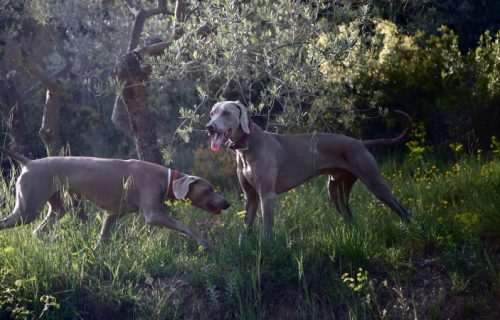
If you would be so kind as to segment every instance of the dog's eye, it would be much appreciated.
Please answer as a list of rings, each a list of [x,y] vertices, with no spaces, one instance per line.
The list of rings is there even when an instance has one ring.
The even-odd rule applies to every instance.
[[[210,116],[213,116],[214,112],[215,111],[210,111]]]

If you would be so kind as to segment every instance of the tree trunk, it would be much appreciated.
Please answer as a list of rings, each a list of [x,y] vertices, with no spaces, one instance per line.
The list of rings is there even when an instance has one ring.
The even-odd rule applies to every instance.
[[[127,54],[120,57],[117,67],[117,77],[124,85],[121,94],[128,111],[131,127],[135,142],[139,159],[156,163],[161,163],[161,158],[159,150],[157,146],[157,141],[155,120],[146,104],[146,87],[144,82],[148,77],[150,73],[150,69],[141,67],[138,57],[132,51]]]
[[[61,91],[58,85],[57,88],[48,89],[46,92],[46,99],[43,111],[42,124],[39,130],[39,134],[46,148],[47,154],[49,156],[59,156],[63,147],[60,135],[60,109]]]
[[[116,96],[111,118],[112,122],[118,130],[122,132],[126,137],[133,140],[135,135],[133,134],[130,120],[130,117],[128,113],[127,108],[124,103],[121,93]]]
[[[124,86],[121,92],[123,100],[118,96],[115,102],[112,119],[116,127],[127,136],[134,137],[139,159],[157,163],[161,163],[161,158],[157,143],[156,126],[155,119],[146,103],[147,92],[145,82],[151,74],[151,68],[147,66],[141,66],[141,62],[146,55],[152,56],[162,54],[172,42],[166,41],[153,44],[140,49],[136,49],[146,19],[155,14],[167,13],[164,3],[158,0],[158,8],[149,10],[139,10],[133,7],[127,2],[129,7],[135,18],[133,30],[128,53],[120,57],[116,67],[117,78]],[[176,0],[175,21],[173,35],[174,40],[180,38],[184,33],[182,26],[187,6],[184,0]],[[199,28],[197,35],[203,37],[212,32],[210,24],[205,24]],[[125,120],[126,113],[129,118]]]
[[[147,10],[139,9],[133,6],[130,1],[125,1],[128,8],[134,17],[134,22],[128,47],[127,52],[130,53],[139,45],[139,41],[146,21],[149,17],[167,12],[164,0],[158,0],[157,8]],[[120,131],[127,137],[135,140],[137,149],[144,149],[142,145],[141,147],[137,146],[138,141],[134,135],[135,131],[132,126],[132,121],[130,117],[130,112],[125,104],[122,96],[123,92],[121,92],[116,96],[111,119],[116,128]],[[160,158],[158,158],[156,162],[160,163]],[[123,65],[119,61],[119,65],[123,67]],[[153,122],[149,126],[155,126]],[[148,119],[153,117],[147,116]],[[117,70],[118,74],[121,70]],[[154,143],[156,146],[156,138]]]
[[[26,133],[26,124],[24,114],[22,107],[22,98],[17,89],[16,80],[17,73],[15,70],[8,72],[6,78],[0,79],[0,111],[9,132],[10,140],[10,149],[20,154],[27,155],[30,153],[25,133]]]
[[[6,39],[3,44],[2,49],[11,60],[19,66],[23,68],[34,77],[41,82],[43,86],[47,89],[45,105],[44,106],[42,124],[39,133],[45,145],[48,156],[55,156],[59,154],[63,146],[60,135],[60,131],[59,116],[60,112],[61,88],[57,78],[69,72],[73,64],[66,55],[61,54],[66,61],[65,66],[55,74],[51,76],[45,74],[43,70],[36,63],[26,52],[22,52],[13,39]]]
[[[157,145],[156,124],[155,119],[150,110],[146,104],[146,99],[147,95],[145,82],[148,78],[151,72],[150,68],[141,66],[141,58],[136,52],[132,51],[138,46],[140,37],[146,20],[150,17],[158,14],[167,13],[166,7],[164,1],[158,0],[157,8],[148,10],[139,9],[135,7],[128,1],[125,1],[129,9],[134,16],[134,24],[128,48],[128,53],[120,57],[116,68],[118,81],[124,85],[121,93],[121,97],[116,97],[112,117],[112,121],[118,129],[128,137],[133,137],[136,147],[139,159],[156,163],[162,163],[160,153]],[[183,2],[179,0],[176,2]]]

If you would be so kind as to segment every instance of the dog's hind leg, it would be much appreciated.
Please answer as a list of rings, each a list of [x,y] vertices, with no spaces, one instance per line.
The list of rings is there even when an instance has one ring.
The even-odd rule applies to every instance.
[[[0,221],[0,230],[3,229],[12,228],[12,227],[28,223],[32,221],[36,218],[40,212],[40,210],[34,214],[27,217],[23,217],[23,216],[20,209],[18,205],[16,205],[16,206],[11,214],[5,218],[1,220]],[[32,217],[36,217],[32,219],[31,220]]]
[[[337,209],[348,221],[353,221],[353,216],[349,204],[349,197],[353,186],[357,179],[354,175],[346,171],[337,171],[333,174],[329,175],[328,187],[330,198],[333,203]]]
[[[44,203],[43,201],[34,203],[32,202],[23,202],[24,198],[17,192],[16,203],[13,212],[8,216],[0,221],[0,230],[2,229],[11,228],[19,225],[28,224],[35,220],[39,216]]]
[[[403,206],[399,203],[393,195],[388,185],[381,175],[374,158],[367,150],[365,153],[355,159],[351,159],[351,167],[350,171],[358,177],[376,197],[388,206],[402,218],[408,221],[411,217],[411,213]]]
[[[411,219],[411,214],[404,206],[400,204],[392,194],[387,184],[383,181],[379,181],[374,183],[370,182],[364,182],[368,189],[373,192],[374,195],[398,214],[402,218],[407,221]]]
[[[30,171],[21,174],[16,183],[16,203],[13,212],[8,216],[0,221],[0,230],[2,229],[11,228],[19,225],[28,224],[35,220],[39,216],[44,204],[52,193],[55,193],[52,186],[47,187],[48,182],[37,180],[30,176]]]
[[[33,232],[35,234],[45,232],[49,226],[53,224],[56,221],[62,218],[66,214],[66,210],[64,206],[63,200],[59,191],[53,195],[49,198],[48,203],[48,208],[46,216]]]

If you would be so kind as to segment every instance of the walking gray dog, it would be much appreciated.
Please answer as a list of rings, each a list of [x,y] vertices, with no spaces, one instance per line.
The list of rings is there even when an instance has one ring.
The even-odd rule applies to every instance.
[[[213,151],[217,151],[228,141],[228,147],[236,151],[237,167],[237,175],[245,197],[245,222],[249,228],[253,224],[260,200],[260,207],[263,218],[264,237],[269,238],[272,233],[274,211],[276,200],[276,195],[288,191],[317,175],[329,175],[328,188],[331,199],[337,209],[349,220],[353,218],[348,201],[353,185],[357,179],[361,180],[372,193],[404,219],[409,220],[412,214],[396,200],[381,175],[374,158],[367,148],[378,145],[388,145],[398,143],[406,139],[412,127],[411,117],[401,111],[394,111],[406,119],[407,128],[399,137],[392,139],[382,139],[361,141],[341,134],[275,134],[264,131],[251,121],[243,104],[238,101],[223,101],[215,104],[210,113],[211,118],[206,127],[212,137],[211,146]]]
[[[106,214],[101,231],[101,242],[110,236],[110,228],[119,217],[127,213],[141,211],[144,215],[146,223],[175,230],[195,239],[198,243],[207,249],[211,247],[210,243],[189,227],[166,215],[168,210],[164,203],[165,199],[189,199],[193,205],[211,213],[217,214],[229,207],[229,203],[215,191],[211,183],[202,178],[181,173],[159,165],[138,160],[124,160],[87,157],[50,157],[32,160],[1,147],[1,152],[22,165],[22,171],[16,183],[16,201],[14,210],[10,215],[0,221],[0,230],[32,222],[39,216],[44,204],[48,201],[48,211],[46,216],[34,232],[44,231],[49,224],[61,218],[66,212],[62,191],[66,187],[70,194],[80,196],[106,210]]]

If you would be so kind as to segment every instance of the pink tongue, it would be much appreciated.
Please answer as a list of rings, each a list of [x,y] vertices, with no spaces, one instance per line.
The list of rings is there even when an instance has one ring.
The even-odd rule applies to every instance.
[[[217,152],[219,151],[223,143],[224,135],[215,134],[213,138],[212,137],[211,146],[212,151]]]

